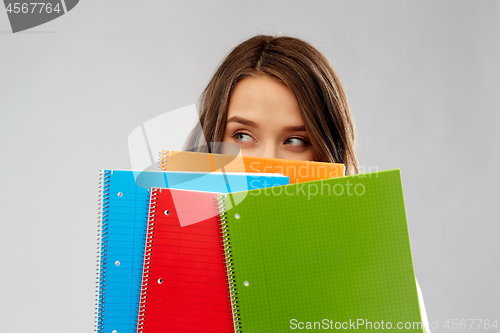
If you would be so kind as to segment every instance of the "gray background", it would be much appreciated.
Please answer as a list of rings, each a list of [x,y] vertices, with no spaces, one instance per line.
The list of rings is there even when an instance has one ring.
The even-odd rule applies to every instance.
[[[5,10],[0,8],[0,249],[0,331],[5,332],[91,332],[93,328],[97,210],[97,170],[103,168],[129,169],[127,135],[143,122],[170,110],[194,103],[223,57],[238,43],[258,33],[291,35],[311,42],[331,60],[346,88],[358,130],[358,156],[363,167],[401,168],[416,274],[423,291],[430,323],[438,321],[438,331],[453,331],[444,327],[446,319],[500,319],[498,194],[500,79],[500,1],[270,1],[109,1],[85,0],[63,17],[22,33],[12,35]],[[496,331],[467,329],[457,331]]]

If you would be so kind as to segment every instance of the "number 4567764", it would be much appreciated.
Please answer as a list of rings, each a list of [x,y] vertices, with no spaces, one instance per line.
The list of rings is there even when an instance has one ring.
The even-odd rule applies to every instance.
[[[16,13],[14,14],[23,13],[25,14],[30,13],[45,13],[49,14],[53,12],[60,13],[61,9],[60,8],[60,4],[58,3],[54,6],[50,3],[28,3],[10,3],[5,10],[9,13]]]
[[[453,320],[448,319],[444,325],[445,328],[454,330],[459,329],[475,329],[473,328],[481,329],[479,328],[488,329],[498,329],[498,324],[496,318],[493,322],[488,319],[460,319],[462,320],[455,319],[451,319]]]

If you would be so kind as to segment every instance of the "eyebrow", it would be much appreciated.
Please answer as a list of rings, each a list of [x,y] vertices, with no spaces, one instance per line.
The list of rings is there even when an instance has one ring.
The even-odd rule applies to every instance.
[[[258,124],[253,121],[237,116],[232,116],[234,117],[230,117],[227,121],[227,123],[234,122],[249,126],[256,128],[259,128]],[[291,132],[306,131],[306,129],[304,125],[298,125],[296,126],[288,126],[284,128],[283,129],[284,132]]]
[[[284,128],[283,129],[284,132],[291,132],[306,131],[306,129],[304,125],[299,125],[297,126],[288,126]]]
[[[254,122],[250,120],[237,116],[232,116],[234,117],[230,117],[227,121],[227,123],[234,122],[240,123],[244,125],[253,127],[258,128],[259,126]]]

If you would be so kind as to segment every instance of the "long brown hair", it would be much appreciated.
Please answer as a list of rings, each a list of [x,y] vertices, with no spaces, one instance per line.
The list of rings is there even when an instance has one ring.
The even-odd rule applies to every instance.
[[[305,41],[292,37],[259,35],[245,41],[232,50],[219,67],[201,96],[200,101],[200,122],[204,134],[195,131],[191,133],[185,146],[187,150],[210,151],[210,147],[191,149],[199,146],[202,134],[207,143],[221,142],[224,136],[230,95],[237,82],[245,77],[255,75],[267,75],[287,85],[293,92],[297,100],[304,123],[314,149],[315,161],[344,163],[346,167],[346,174],[356,174],[359,169],[354,150],[355,137],[354,124],[344,89],[336,73],[328,60],[316,49]]]

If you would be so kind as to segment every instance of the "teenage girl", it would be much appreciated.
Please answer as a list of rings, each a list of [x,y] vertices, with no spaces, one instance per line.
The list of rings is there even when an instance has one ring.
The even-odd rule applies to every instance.
[[[358,173],[359,167],[354,151],[355,137],[354,124],[344,89],[336,73],[328,60],[316,49],[306,42],[296,38],[265,36],[259,35],[245,41],[236,47],[223,61],[201,96],[200,103],[200,123],[204,133],[192,132],[186,145],[187,149],[200,146],[202,141],[215,143],[210,152],[224,152],[224,142],[238,145],[243,156],[250,156],[343,163],[346,168],[346,175]],[[420,289],[417,284],[424,331],[429,332],[427,317]]]

